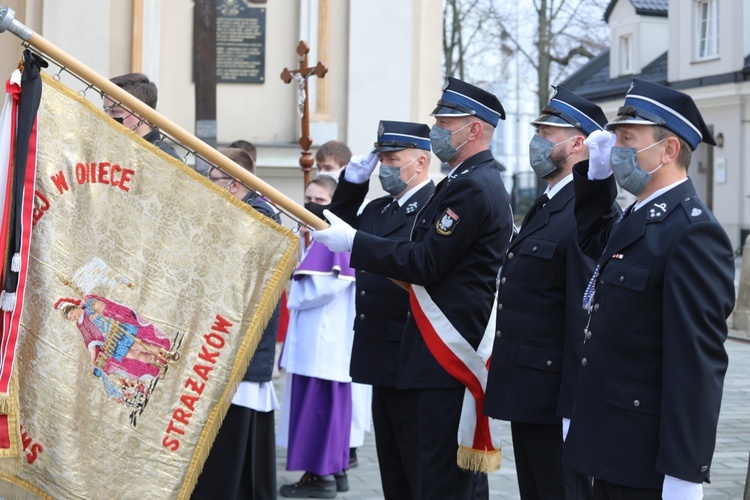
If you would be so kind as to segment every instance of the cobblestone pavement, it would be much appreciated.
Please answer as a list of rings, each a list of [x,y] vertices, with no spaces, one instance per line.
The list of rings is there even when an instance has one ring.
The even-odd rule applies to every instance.
[[[750,451],[750,343],[731,339],[726,344],[730,361],[719,424],[717,443],[711,470],[712,483],[704,485],[705,500],[727,500],[742,499],[748,466],[748,455]],[[358,449],[359,466],[349,471],[350,491],[339,494],[337,498],[347,500],[383,499],[373,433],[368,433],[364,445]],[[501,471],[489,475],[490,495],[491,499],[519,500],[509,424],[503,423],[503,459]],[[285,470],[286,449],[277,447],[277,477],[279,486],[297,481],[303,472]],[[280,400],[284,377],[275,380]]]

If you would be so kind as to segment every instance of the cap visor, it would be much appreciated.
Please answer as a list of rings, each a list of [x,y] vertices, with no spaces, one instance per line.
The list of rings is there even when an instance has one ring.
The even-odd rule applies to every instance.
[[[606,124],[606,128],[610,130],[618,125],[628,124],[629,125],[656,125],[656,123],[652,121],[644,119],[640,117],[636,117],[628,115],[619,115],[614,119]]]
[[[392,146],[377,146],[371,151],[376,154],[379,153],[387,152],[400,151],[408,148],[405,147],[393,146]]]
[[[530,123],[533,126],[538,127],[542,125],[561,127],[575,127],[560,117],[553,115],[548,114],[544,114],[539,117]]]
[[[471,116],[470,114],[459,110],[447,107],[437,106],[429,116],[445,116],[458,117]]]

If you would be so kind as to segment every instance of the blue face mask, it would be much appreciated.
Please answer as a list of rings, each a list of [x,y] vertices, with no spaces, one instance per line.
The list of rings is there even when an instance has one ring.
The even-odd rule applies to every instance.
[[[554,148],[557,146],[575,138],[575,136],[569,138],[556,144],[535,134],[529,144],[529,158],[531,167],[539,177],[543,179],[558,170],[559,166],[552,161],[551,156]],[[562,163],[573,155],[569,155]]]
[[[645,151],[667,140],[664,139],[638,151],[634,148],[618,147],[611,148],[610,163],[613,173],[618,184],[621,188],[637,197],[643,190],[651,178],[653,173],[662,167],[663,163],[658,166],[654,169],[648,172],[642,169],[638,163],[637,158],[638,153]]]
[[[450,131],[435,125],[431,129],[429,134],[432,150],[441,162],[447,163],[456,156],[458,150],[466,144],[468,140],[456,148],[452,147],[450,143],[451,137],[454,134],[462,130],[475,122],[470,122],[453,132]]]
[[[414,175],[407,181],[402,180],[400,175],[401,169],[406,167],[418,159],[420,157],[416,157],[402,167],[388,166],[381,164],[379,174],[379,178],[382,189],[392,196],[396,196],[400,194],[408,187],[408,183],[416,176],[416,171]]]

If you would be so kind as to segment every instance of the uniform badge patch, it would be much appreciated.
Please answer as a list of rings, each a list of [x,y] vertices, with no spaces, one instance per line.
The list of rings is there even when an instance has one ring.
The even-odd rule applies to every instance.
[[[418,202],[411,202],[413,203],[409,203],[406,208],[406,213],[409,214],[410,214],[417,210],[418,206]]]
[[[442,215],[438,220],[436,224],[436,229],[439,234],[444,235],[450,235],[458,224],[460,220],[460,216],[449,208],[446,208],[444,213]]]
[[[691,214],[691,216],[696,217],[702,214],[702,210],[697,208],[693,208]]]

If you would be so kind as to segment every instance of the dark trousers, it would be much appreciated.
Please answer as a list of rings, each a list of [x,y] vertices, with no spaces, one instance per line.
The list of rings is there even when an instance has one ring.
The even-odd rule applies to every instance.
[[[565,498],[565,485],[563,476],[562,455],[562,424],[534,424],[511,422],[511,429],[520,495],[523,500],[557,500]]]
[[[655,489],[633,488],[604,481],[595,478],[593,484],[593,496],[594,500],[661,500],[661,489]]]
[[[489,498],[487,474],[475,473],[460,469],[457,465],[457,435],[459,420],[465,389],[462,387],[449,389],[415,389],[420,433],[419,459],[420,471],[419,475],[423,500],[436,500],[453,499],[480,500]]]
[[[421,498],[419,479],[419,448],[420,438],[417,407],[417,390],[403,390],[390,387],[374,386],[372,394],[372,413],[377,453],[384,496],[385,500],[417,499]]]
[[[563,473],[565,485],[565,500],[592,500],[593,496],[592,478],[591,477],[576,471],[563,463]]]
[[[223,422],[209,454],[192,496],[193,499],[239,499],[270,500],[277,498],[276,477],[276,460],[274,411],[260,412],[237,405],[231,405]]]

